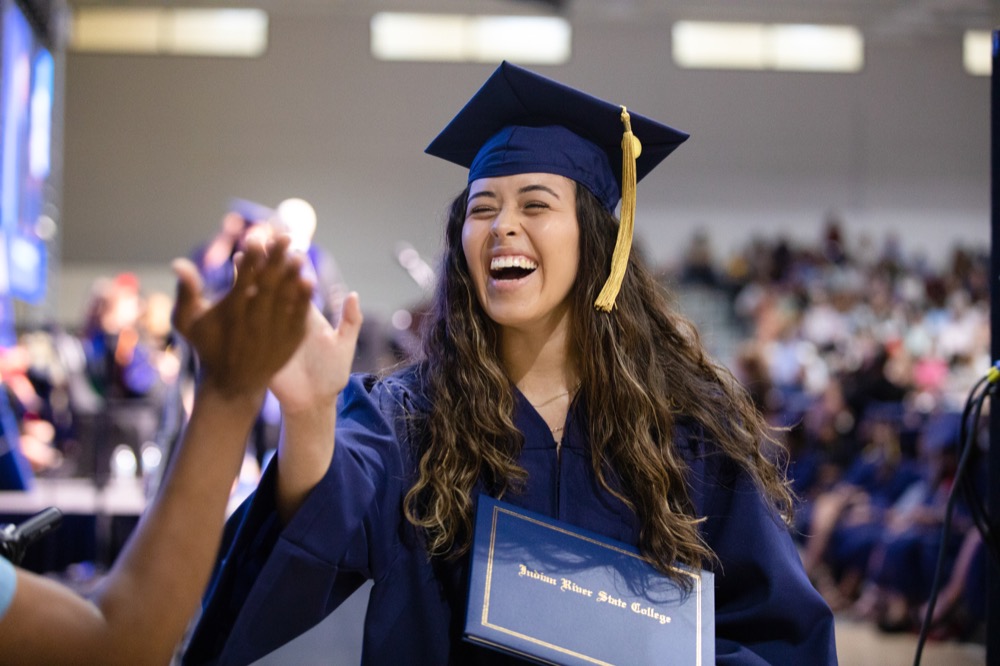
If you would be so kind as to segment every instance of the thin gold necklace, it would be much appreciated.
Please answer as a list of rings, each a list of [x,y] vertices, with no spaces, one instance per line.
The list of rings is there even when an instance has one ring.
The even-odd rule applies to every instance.
[[[529,400],[529,403],[537,410],[551,403],[560,398],[571,394],[575,394],[581,384],[579,383],[572,388],[558,394],[540,403],[534,403]]]

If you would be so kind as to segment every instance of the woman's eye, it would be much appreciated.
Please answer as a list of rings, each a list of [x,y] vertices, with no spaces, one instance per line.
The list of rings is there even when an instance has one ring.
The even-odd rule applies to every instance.
[[[489,213],[493,210],[492,207],[486,206],[477,206],[470,209],[467,215],[471,217],[472,216],[480,215]]]
[[[527,209],[545,209],[549,206],[543,202],[535,201],[527,203],[524,207]]]

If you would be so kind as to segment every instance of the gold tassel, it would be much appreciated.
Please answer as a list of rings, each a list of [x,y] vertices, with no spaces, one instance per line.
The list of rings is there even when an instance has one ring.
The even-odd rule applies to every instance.
[[[636,191],[636,159],[641,153],[641,143],[631,130],[630,117],[625,106],[622,106],[621,119],[625,127],[622,142],[623,159],[621,192],[622,196],[620,221],[616,245],[613,253],[609,275],[595,302],[595,309],[609,313],[613,308],[626,271],[633,237]]]

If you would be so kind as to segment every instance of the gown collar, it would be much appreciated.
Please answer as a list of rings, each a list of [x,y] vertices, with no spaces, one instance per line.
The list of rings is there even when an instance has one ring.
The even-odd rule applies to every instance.
[[[548,425],[515,384],[513,388],[515,401],[514,418],[515,425],[524,436],[524,449],[556,449],[556,442]],[[584,449],[585,415],[583,401],[578,392],[571,402],[564,426],[561,448]]]

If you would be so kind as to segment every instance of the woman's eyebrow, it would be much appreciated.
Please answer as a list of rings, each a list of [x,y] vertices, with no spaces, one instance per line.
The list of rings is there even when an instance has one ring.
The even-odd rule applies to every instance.
[[[496,198],[496,194],[494,192],[487,190],[483,190],[470,195],[468,199],[469,202],[479,197],[485,197]]]
[[[528,192],[537,191],[543,191],[548,193],[558,199],[560,198],[558,194],[552,189],[544,185],[540,184],[533,184],[522,187],[518,191],[519,194],[523,194]]]

